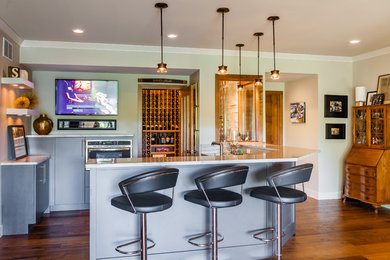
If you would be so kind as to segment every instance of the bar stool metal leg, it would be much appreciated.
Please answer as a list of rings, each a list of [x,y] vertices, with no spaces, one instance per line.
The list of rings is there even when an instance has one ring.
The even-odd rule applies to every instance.
[[[140,215],[140,225],[141,243],[141,259],[143,260],[147,260],[147,234],[146,219],[146,215],[147,214],[143,213],[141,214]]]
[[[282,254],[281,250],[282,248],[282,206],[281,204],[277,204],[277,251],[276,255],[280,258]]]
[[[218,260],[218,239],[217,222],[217,208],[212,208],[212,246],[212,259],[214,260]]]

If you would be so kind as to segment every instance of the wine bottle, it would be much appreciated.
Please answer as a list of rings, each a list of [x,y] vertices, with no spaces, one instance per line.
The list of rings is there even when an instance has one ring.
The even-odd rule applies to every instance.
[[[154,145],[156,144],[155,134],[153,134],[151,138],[151,144]]]
[[[165,139],[164,135],[162,135],[161,140],[161,144],[165,144],[166,142],[165,143]]]

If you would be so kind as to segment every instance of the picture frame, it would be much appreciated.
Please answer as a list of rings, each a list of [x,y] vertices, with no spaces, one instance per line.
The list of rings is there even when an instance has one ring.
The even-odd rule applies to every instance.
[[[374,95],[377,94],[377,91],[369,91],[368,93],[367,91],[366,105],[373,105],[373,103],[372,103]]]
[[[15,160],[23,158],[28,156],[28,152],[26,139],[25,134],[25,130],[23,125],[10,125],[7,127],[8,145],[8,159],[11,160]]]
[[[383,104],[390,104],[390,74],[384,74],[386,75],[382,75],[378,76],[377,90],[377,94],[384,94],[384,100]]]
[[[384,104],[385,94],[376,94],[373,96],[372,105],[379,105]]]
[[[324,98],[324,117],[345,118],[349,117],[348,116],[348,96],[344,95],[325,95]]]
[[[305,102],[296,102],[290,104],[290,122],[295,123],[305,123],[306,121],[306,106]]]
[[[326,124],[326,133],[325,135],[326,139],[345,139],[345,124],[335,124],[331,123],[333,124]]]

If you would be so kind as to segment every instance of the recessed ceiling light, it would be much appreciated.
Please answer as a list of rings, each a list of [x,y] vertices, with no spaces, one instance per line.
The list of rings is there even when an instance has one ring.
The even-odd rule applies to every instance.
[[[350,40],[349,43],[352,44],[356,44],[360,43],[360,40]]]
[[[168,38],[177,38],[177,35],[175,34],[168,34]]]
[[[80,34],[84,33],[84,30],[80,29],[73,29],[74,34],[75,33]]]

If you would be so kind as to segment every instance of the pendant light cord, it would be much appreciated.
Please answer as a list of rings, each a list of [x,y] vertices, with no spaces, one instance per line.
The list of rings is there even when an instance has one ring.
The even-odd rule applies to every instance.
[[[222,66],[224,66],[224,16],[225,12],[222,12]]]
[[[239,47],[239,81],[240,81],[239,85],[241,85],[241,47]]]
[[[163,12],[162,14],[163,10],[162,9],[164,8],[160,8],[160,21],[161,35],[160,33],[161,41],[161,63],[163,63]]]
[[[272,20],[273,26],[273,50],[274,66],[274,70],[276,70],[276,65],[275,50],[275,26],[274,24],[275,20]]]
[[[260,54],[259,56],[260,52],[260,34],[258,37],[258,52],[257,59],[258,57],[257,75],[259,79],[259,68]]]

